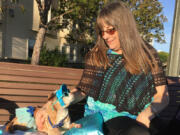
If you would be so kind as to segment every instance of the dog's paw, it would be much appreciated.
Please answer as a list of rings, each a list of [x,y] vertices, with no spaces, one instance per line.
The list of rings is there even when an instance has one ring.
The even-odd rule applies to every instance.
[[[72,123],[71,126],[71,128],[81,128],[83,126],[80,124]]]
[[[82,128],[82,125],[80,124],[75,124],[75,128]]]

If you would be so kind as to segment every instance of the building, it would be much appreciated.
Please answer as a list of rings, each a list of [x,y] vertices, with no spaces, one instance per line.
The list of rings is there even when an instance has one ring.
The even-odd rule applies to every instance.
[[[18,59],[25,60],[29,58],[27,57],[30,57],[32,50],[36,37],[37,32],[39,27],[39,15],[37,7],[35,0],[30,0],[26,1],[20,1],[16,7],[14,8],[8,7],[8,9],[3,14],[3,16],[1,13],[0,33],[0,57],[3,59]],[[46,38],[45,42],[52,45],[50,48],[53,48],[54,46],[58,46],[58,42],[57,37],[58,36],[50,34],[52,35],[47,35]],[[19,7],[22,4],[24,7],[25,11],[23,13]],[[6,2],[2,3],[1,1],[1,6],[7,5],[8,3]]]
[[[30,57],[31,57],[34,44],[36,39],[36,35],[39,27],[39,14],[36,1],[34,0],[22,0],[14,7],[9,6],[6,11],[1,14],[0,15],[0,59],[11,59],[26,60]],[[79,48],[72,45],[68,45],[64,39],[65,35],[69,32],[67,30],[63,30],[58,33],[47,32],[44,44],[47,45],[48,50],[49,49],[54,49],[55,47],[59,47],[61,51],[62,51],[67,54],[68,54],[69,62],[77,62],[81,61],[81,57],[78,52]],[[4,1],[4,2],[0,1],[0,6],[2,7],[6,5],[8,5],[8,1]],[[22,5],[23,5],[25,10],[26,11],[22,12],[21,8],[18,8]],[[50,18],[51,17],[49,13],[49,20]]]

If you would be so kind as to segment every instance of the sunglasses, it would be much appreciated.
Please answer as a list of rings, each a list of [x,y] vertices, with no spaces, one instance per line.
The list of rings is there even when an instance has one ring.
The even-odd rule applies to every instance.
[[[105,32],[110,35],[113,35],[116,31],[116,29],[114,28],[110,28],[112,29],[108,29],[105,31],[100,31],[100,35],[103,36],[104,36]]]

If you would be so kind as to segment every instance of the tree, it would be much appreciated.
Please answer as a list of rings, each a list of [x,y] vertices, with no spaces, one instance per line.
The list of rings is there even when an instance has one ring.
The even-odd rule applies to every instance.
[[[89,0],[87,1],[77,0],[75,4],[76,4],[76,12],[74,12],[70,14],[70,18],[72,21],[71,29],[70,32],[66,38],[67,40],[70,44],[79,45],[79,44],[86,45],[86,47],[91,47],[93,44],[95,37],[96,33],[95,35],[94,27],[96,20],[97,14],[100,8],[101,4],[101,2],[105,2],[101,0]],[[86,50],[85,46],[84,49]],[[86,52],[85,50],[84,54]]]
[[[72,10],[67,10],[70,9],[65,7],[67,6],[62,6],[61,10],[62,12],[57,13],[59,14],[54,15],[52,19],[48,22],[47,21],[48,17],[48,13],[49,11],[53,0],[36,0],[37,4],[38,4],[38,8],[40,17],[40,24],[38,32],[36,38],[35,45],[34,45],[32,57],[31,62],[32,65],[36,65],[39,64],[39,61],[41,49],[42,48],[45,37],[45,32],[46,34],[47,29],[52,29],[53,24],[54,26],[59,26],[59,24],[65,27],[66,25],[67,27],[67,21],[63,22],[60,22],[61,19],[64,15],[70,13],[68,12],[72,12]],[[62,1],[66,3],[66,1]],[[54,10],[56,9],[52,9],[52,11]],[[55,23],[56,25],[54,25]]]
[[[51,5],[52,0],[44,0],[42,5],[41,0],[36,0],[38,4],[38,7],[40,15],[40,24],[41,22],[40,28],[38,32],[36,41],[34,47],[32,59],[31,64],[38,64],[39,62],[40,51],[42,47],[44,39],[45,34],[47,29],[54,30],[59,30],[65,28],[69,29],[70,33],[67,37],[67,41],[71,44],[83,44],[87,46],[92,46],[95,39],[95,35],[94,28],[95,22],[97,15],[97,13],[101,7],[110,0],[58,0],[56,8],[52,9],[52,15],[53,17],[50,22],[47,22],[47,15]],[[161,4],[156,0],[121,0],[128,4],[132,11],[135,17],[136,23],[137,21],[137,26],[142,36],[146,41],[151,42],[153,38],[158,42],[165,42],[163,29],[164,31],[163,23],[167,20],[165,16],[161,13],[163,8]]]
[[[94,39],[96,38],[95,34],[94,27],[96,20],[97,14],[100,9],[107,1],[108,0],[78,0],[74,1],[71,1],[67,7],[72,8],[73,8],[73,12],[67,14],[63,17],[63,21],[65,21],[69,20],[70,22],[69,29],[69,33],[66,37],[66,41],[67,40],[69,44],[78,45],[84,45],[82,49],[81,50],[81,54],[85,54],[88,50],[90,48],[94,45]],[[57,12],[56,10],[55,12]],[[59,6],[60,8],[60,5]]]
[[[162,14],[162,10],[163,8],[160,2],[156,0],[120,0],[127,3],[131,9],[137,23],[137,26],[141,35],[144,40],[148,42],[152,42],[152,40],[154,40],[158,42],[163,43],[165,42],[164,32],[164,28],[163,23],[167,21],[167,18]],[[93,0],[91,2],[87,1],[86,2],[81,0],[80,1],[80,2],[76,5],[80,7],[80,10],[81,16],[76,16],[76,18],[71,18],[73,19],[73,23],[76,28],[71,30],[71,34],[68,35],[67,39],[70,41],[75,43],[80,42],[84,44],[84,42],[89,43],[94,40],[94,35],[95,35],[93,30],[94,24],[97,14],[97,12],[100,7],[99,3],[101,2],[103,8],[105,2],[106,3],[112,0],[101,1]],[[92,40],[91,41],[84,37],[84,36],[88,34],[84,34],[87,33],[93,38],[88,38]]]
[[[161,43],[165,42],[164,32],[164,28],[163,23],[167,21],[167,18],[162,14],[162,10],[163,8],[160,2],[156,0],[120,0],[126,2],[127,4],[130,8],[131,9],[137,23],[137,26],[141,35],[144,40],[148,42],[152,42],[152,40],[154,40]],[[112,0],[77,0],[73,2],[76,7],[76,12],[74,12],[68,15],[70,20],[72,21],[72,26],[70,30],[70,34],[66,37],[67,41],[71,44],[84,44],[87,48],[87,46],[91,47],[94,43],[95,37],[94,27],[97,14],[100,8],[104,6],[104,4],[111,1]],[[64,18],[62,19],[66,19],[68,18]]]
[[[168,57],[169,57],[169,53],[161,51],[162,52],[158,52],[158,54],[162,63],[167,63]]]
[[[167,21],[167,18],[162,14],[162,10],[163,8],[161,4],[158,0],[122,0],[124,1],[128,4],[132,11],[135,17],[136,23],[137,21],[138,28],[141,34],[145,41],[150,42],[152,42],[153,39],[158,42],[163,43],[165,42],[164,31],[164,27],[163,23]]]
[[[37,4],[38,4],[38,8],[40,17],[40,25],[39,30],[36,37],[35,45],[34,45],[32,57],[31,64],[36,65],[39,63],[40,53],[44,40],[46,31],[47,29],[47,22],[48,12],[50,8],[52,0],[46,0],[42,1],[40,0],[36,0]]]
[[[46,0],[42,1],[40,0],[36,0],[38,7],[40,18],[40,27],[38,32],[37,35],[33,51],[32,57],[31,64],[36,65],[39,63],[40,52],[43,45],[44,40],[47,29],[52,30],[59,30],[64,28],[68,28],[69,24],[73,23],[73,25],[76,24],[80,25],[79,26],[79,28],[83,28],[80,33],[81,37],[83,35],[86,29],[89,24],[86,20],[91,21],[91,18],[85,17],[83,12],[82,11],[83,8],[87,8],[87,6],[91,6],[92,9],[94,5],[95,4],[91,5],[86,3],[91,3],[90,0],[86,1],[87,0],[78,0],[74,1],[66,0],[58,0],[56,7],[51,9],[53,18],[48,23],[47,20],[48,12],[51,6],[52,2],[52,0]],[[93,10],[94,11],[89,10],[89,12],[85,14],[88,15],[90,15],[88,14],[95,11]],[[97,3],[101,0],[94,0],[92,1]],[[84,22],[80,24],[80,20],[77,20],[80,19]],[[82,25],[86,23],[88,25]],[[79,15],[82,13],[84,15]],[[72,27],[69,28],[72,29]],[[79,22],[77,23],[74,22]]]

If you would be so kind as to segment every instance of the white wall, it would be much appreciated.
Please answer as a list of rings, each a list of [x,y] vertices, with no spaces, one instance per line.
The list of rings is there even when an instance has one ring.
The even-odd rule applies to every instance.
[[[32,20],[33,12],[33,1],[29,0],[23,1],[25,0],[19,0],[19,4],[23,4],[25,9],[25,10],[24,14],[20,8],[17,8],[13,9],[14,14],[14,18],[9,15],[9,12],[6,13],[6,19],[3,25],[4,25],[4,37],[3,37],[5,41],[3,45],[5,46],[4,55],[4,57],[18,59],[27,59],[28,55],[27,54],[27,41],[29,37],[30,32],[32,28],[32,24],[33,18]]]
[[[29,51],[28,45],[28,41],[31,40],[36,40],[36,36],[39,28],[39,21],[40,19],[37,5],[36,0],[19,0],[19,5],[24,5],[25,12],[24,12],[19,8],[17,8],[13,9],[14,15],[14,17],[11,17],[7,11],[5,18],[3,20],[2,27],[0,23],[0,56],[2,55],[2,51],[4,51],[4,55],[3,57],[7,58],[20,59],[24,59],[24,60],[28,58],[28,49]],[[45,43],[49,46],[50,49],[54,48],[59,45],[57,38],[57,36],[50,36],[50,34],[47,34]],[[2,41],[4,41],[3,46],[2,45]],[[4,45],[4,50],[3,48]]]
[[[3,42],[2,37],[2,24],[0,22],[0,59],[2,56],[2,40]]]

